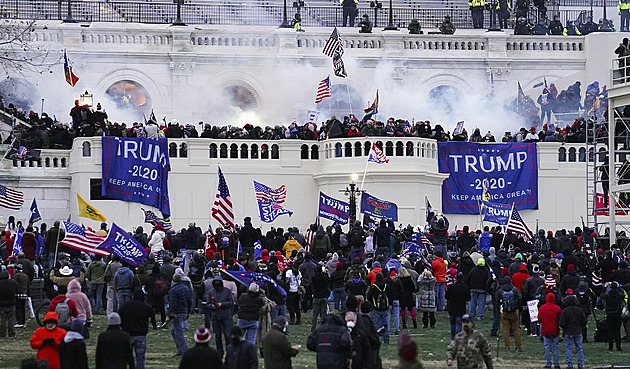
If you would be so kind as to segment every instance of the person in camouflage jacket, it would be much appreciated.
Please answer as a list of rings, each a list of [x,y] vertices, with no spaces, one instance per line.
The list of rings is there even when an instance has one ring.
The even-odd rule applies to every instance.
[[[458,369],[471,369],[482,368],[482,362],[485,362],[487,369],[493,369],[492,359],[488,343],[483,335],[474,329],[474,318],[467,313],[462,318],[462,331],[455,335],[454,339],[450,343],[447,350],[447,358],[446,363],[450,367],[456,359]]]

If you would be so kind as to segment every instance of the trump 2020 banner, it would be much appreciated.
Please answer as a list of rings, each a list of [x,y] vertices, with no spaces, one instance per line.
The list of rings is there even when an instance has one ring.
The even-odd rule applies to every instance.
[[[137,266],[143,264],[148,253],[140,243],[135,238],[115,224],[113,223],[108,233],[107,238],[97,247],[106,250],[119,257],[123,261],[132,265]]]
[[[361,213],[366,214],[374,218],[383,219],[388,219],[393,221],[397,221],[398,219],[397,205],[394,203],[382,200],[381,200],[364,192],[363,191],[361,199]]]
[[[136,202],[156,207],[165,215],[171,215],[167,184],[169,165],[168,146],[167,139],[128,138],[112,137],[102,137],[102,195],[109,198],[132,202]]]
[[[452,214],[475,214],[479,212],[479,203],[482,199],[483,182],[486,181],[491,203],[509,204],[514,203],[517,210],[532,209],[536,207],[538,200],[537,184],[538,180],[537,152],[535,143],[507,143],[495,144],[464,142],[439,142],[438,147],[438,162],[439,172],[449,174],[449,178],[444,181],[442,187],[442,212]]]
[[[345,202],[338,200],[328,196],[321,192],[320,191],[319,200],[319,216],[323,218],[329,219],[339,224],[345,224],[348,222],[349,214],[349,204]]]

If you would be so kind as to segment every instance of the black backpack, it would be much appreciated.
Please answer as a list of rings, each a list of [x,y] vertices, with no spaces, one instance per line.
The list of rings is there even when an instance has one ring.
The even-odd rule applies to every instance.
[[[349,240],[351,245],[359,245],[363,243],[364,239],[363,230],[357,227],[355,227],[351,229]]]
[[[372,301],[376,310],[388,310],[389,308],[389,299],[387,293],[386,294],[387,285],[384,285],[384,288],[381,290],[376,284],[372,286],[377,290],[377,292]]]

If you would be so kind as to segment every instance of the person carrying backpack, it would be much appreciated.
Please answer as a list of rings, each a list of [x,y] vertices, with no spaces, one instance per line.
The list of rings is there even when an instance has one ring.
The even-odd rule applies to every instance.
[[[62,286],[60,285],[58,290],[59,294],[53,299],[49,305],[48,312],[55,312],[57,316],[58,321],[57,326],[65,330],[70,330],[71,320],[79,315],[75,302],[66,296],[67,288],[66,286]]]
[[[390,309],[393,299],[393,292],[391,287],[385,282],[385,278],[381,272],[376,275],[375,283],[370,288],[367,294],[367,299],[374,307],[372,314],[372,318],[375,326],[379,332],[382,332],[383,336],[383,340],[387,345],[389,342],[389,331]]]
[[[522,297],[521,292],[515,287],[513,285],[510,277],[506,275],[498,291],[499,302],[501,311],[501,322],[503,329],[503,334],[505,351],[510,351],[510,331],[512,331],[514,336],[516,351],[522,353],[519,320],[519,315],[518,310],[521,305]]]
[[[362,260],[364,252],[365,242],[366,235],[361,225],[360,221],[355,221],[346,238],[349,246],[350,246],[350,259],[353,260],[358,257]]]

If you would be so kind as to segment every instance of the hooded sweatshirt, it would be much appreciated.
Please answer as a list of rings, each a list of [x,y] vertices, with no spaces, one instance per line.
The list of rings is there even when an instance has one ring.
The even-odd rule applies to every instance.
[[[68,285],[68,291],[66,297],[71,299],[75,304],[78,315],[77,317],[85,321],[92,321],[92,314],[91,305],[88,298],[81,290],[81,285],[77,279],[71,281]]]
[[[559,334],[559,325],[558,323],[561,312],[561,308],[555,303],[555,295],[552,293],[548,293],[546,297],[546,303],[542,305],[539,309],[538,316],[538,320],[541,324],[541,332],[543,336],[548,335],[555,335]]]
[[[56,327],[49,331],[46,327],[37,328],[30,340],[31,347],[37,350],[37,360],[45,359],[48,360],[49,366],[50,369],[59,369],[59,346],[61,342],[66,334],[65,330],[56,326]],[[58,321],[57,314],[54,312],[47,312],[43,321],[53,320],[57,323]],[[50,344],[42,345],[43,341],[49,338],[54,339],[54,344]]]

